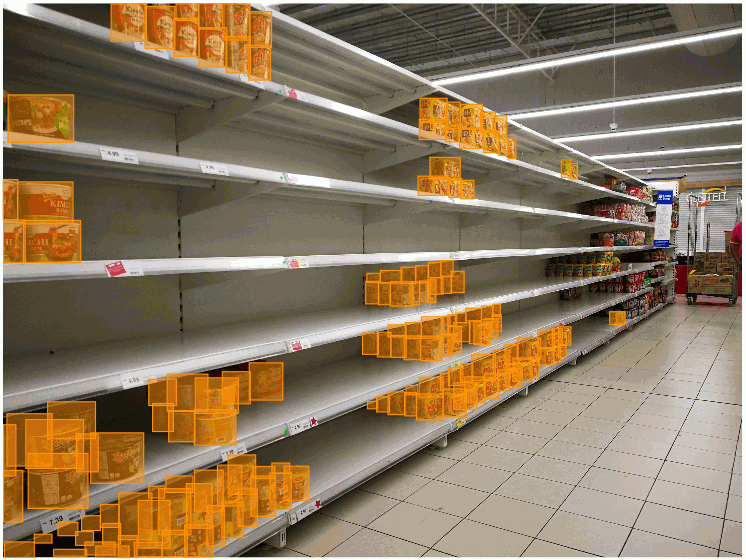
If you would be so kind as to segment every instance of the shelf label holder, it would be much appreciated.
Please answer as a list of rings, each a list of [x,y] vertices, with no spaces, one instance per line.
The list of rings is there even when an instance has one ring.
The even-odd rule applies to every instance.
[[[227,449],[220,452],[222,461],[226,463],[228,459],[228,455],[246,454],[247,450],[246,445],[242,443],[240,443],[233,447]]]
[[[206,174],[210,174],[224,176],[229,176],[229,174],[226,165],[221,163],[208,162],[200,161],[200,166],[202,173]]]
[[[286,343],[287,351],[291,353],[311,348],[312,346],[310,342],[306,337],[301,339],[287,340]]]
[[[309,266],[308,259],[304,258],[292,257],[288,257],[284,261],[288,268],[294,269],[297,268],[308,268]]]
[[[125,390],[136,387],[147,385],[147,379],[141,374],[133,374],[122,373],[120,376],[122,387]]]
[[[102,160],[130,164],[139,165],[139,161],[135,152],[121,150],[114,148],[107,148],[101,147],[100,152]]]
[[[302,432],[310,429],[317,426],[318,422],[314,415],[310,417],[294,421],[286,424],[286,434],[295,435]]]
[[[135,50],[166,60],[170,60],[169,54],[167,49],[146,49],[143,42],[135,42],[133,43]]]
[[[86,510],[64,510],[56,513],[56,514],[41,520],[40,525],[42,532],[46,534],[56,531],[58,522],[68,522],[80,520],[85,511]]]
[[[142,266],[133,265],[129,263],[125,265],[124,261],[117,261],[112,263],[105,263],[104,267],[109,278],[125,277],[140,276],[144,276],[144,272]]]

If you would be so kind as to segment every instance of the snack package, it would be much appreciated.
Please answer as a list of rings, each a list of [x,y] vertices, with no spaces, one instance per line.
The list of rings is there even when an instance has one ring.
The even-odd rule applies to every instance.
[[[560,159],[560,173],[562,178],[571,179],[571,171],[572,161],[569,159]]]
[[[198,33],[199,27],[197,21],[191,20],[184,20],[176,19],[174,23],[175,33],[174,57],[194,57],[198,56]]]
[[[199,21],[199,3],[193,4],[176,4],[176,18],[183,19],[190,19]]]
[[[253,81],[267,81],[271,80],[271,49],[263,48],[251,48],[251,61],[249,79]]]
[[[8,143],[59,143],[74,142],[74,95],[20,95],[8,94]]]
[[[217,28],[224,27],[224,5],[222,4],[199,4],[199,28]]]
[[[26,229],[26,262],[48,263],[61,262],[81,262],[81,221],[28,221],[25,223]]]
[[[226,73],[231,73],[250,74],[250,56],[251,48],[248,40],[244,39],[229,38],[226,43],[227,54],[226,61]]]
[[[419,140],[445,140],[446,134],[446,124],[430,120],[429,121],[419,120]]]
[[[272,47],[272,11],[250,11],[250,34],[252,46],[270,48]]]
[[[198,36],[199,46],[199,54],[198,56],[199,66],[205,68],[220,68],[226,66],[226,28],[200,28]]]
[[[480,104],[461,104],[461,129],[476,129],[482,127],[482,116],[483,106]]]
[[[18,220],[18,180],[12,179],[3,179],[3,220]]]
[[[111,42],[132,42],[145,40],[145,4],[111,4]]]
[[[495,119],[496,121],[495,125],[495,129],[497,132],[499,137],[507,137],[508,133],[508,119],[507,115],[496,115]]]
[[[448,101],[447,116],[447,123],[449,127],[459,128],[461,121],[461,102],[455,101]]]
[[[22,221],[3,220],[4,234],[4,252],[3,250],[4,263],[21,263],[25,262],[25,226]]]
[[[163,48],[170,49],[174,49],[174,30],[175,10],[174,6],[147,6],[146,11],[147,23],[145,49],[159,49]]]
[[[227,37],[244,38],[248,39],[250,37],[249,30],[249,22],[251,10],[250,4],[234,4],[230,3],[224,5],[225,25],[227,29]],[[222,27],[222,25],[217,25],[216,27]],[[270,21],[271,19],[271,11],[270,13]],[[271,46],[271,42],[270,44],[266,46]]]
[[[448,98],[424,98],[420,98],[420,107],[419,120],[428,120],[436,122],[445,123],[453,125],[449,118],[452,110],[448,102]]]
[[[517,138],[513,137],[508,137],[507,152],[507,159],[517,159]]]

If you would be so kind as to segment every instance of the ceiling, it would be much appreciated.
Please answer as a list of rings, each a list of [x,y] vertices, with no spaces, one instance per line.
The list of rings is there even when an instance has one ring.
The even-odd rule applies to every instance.
[[[431,80],[546,56],[559,55],[614,43],[624,46],[643,40],[660,40],[677,36],[691,27],[741,23],[741,5],[717,4],[676,5],[658,4],[276,4],[271,8]],[[594,103],[732,84],[740,85],[742,40],[738,38],[734,45],[708,51],[716,52],[703,57],[684,46],[516,75],[445,86],[459,94],[509,114],[584,103]],[[670,150],[741,144],[741,125],[718,128],[696,129],[598,140],[568,140],[567,144],[590,155],[601,155],[661,151],[653,155],[609,160],[610,164],[644,178],[688,175],[690,181],[724,178],[740,179],[741,166],[730,163],[741,160],[741,147],[704,153],[665,154]],[[644,105],[628,108],[515,120],[553,138],[609,132],[611,123],[616,123],[618,133],[634,129],[739,119],[742,115],[742,94],[738,93]]]

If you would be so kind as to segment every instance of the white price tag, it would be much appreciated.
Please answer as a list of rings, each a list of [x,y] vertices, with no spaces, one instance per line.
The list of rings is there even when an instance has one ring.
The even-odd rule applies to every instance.
[[[289,184],[297,184],[298,182],[298,176],[295,174],[287,173],[283,173],[282,176],[286,183]]]
[[[123,389],[127,390],[128,389],[145,385],[147,384],[147,379],[141,374],[120,374],[120,377]]]
[[[135,49],[141,52],[164,59],[165,60],[169,60],[169,51],[166,49],[152,49],[150,48],[146,49],[143,42],[134,42]]]
[[[144,272],[142,266],[132,264],[121,261],[117,261],[112,263],[105,263],[104,266],[107,274],[109,278],[121,277],[144,276]]]
[[[62,511],[52,516],[42,519],[40,522],[41,529],[45,534],[53,532],[57,529],[57,524],[60,522],[65,522],[78,521],[84,512],[79,510],[69,510],[67,511]]]
[[[450,254],[450,258],[453,260],[460,260],[463,258],[460,252],[451,252]]]
[[[121,150],[116,148],[105,148],[101,147],[100,151],[102,159],[106,161],[111,161],[139,165],[139,161],[135,152]]]
[[[295,511],[297,522],[303,519],[312,513],[320,509],[321,505],[320,500],[316,500],[312,499],[311,501],[299,509]]]
[[[227,462],[228,458],[228,455],[234,455],[245,454],[247,451],[245,444],[241,443],[236,446],[221,451],[221,458],[223,462]]]
[[[12,145],[7,141],[7,137],[5,134],[3,137],[3,147],[12,148]]]
[[[297,521],[297,516],[295,512],[288,512],[287,514],[288,522],[291,526],[298,522]]]
[[[209,162],[204,162],[200,161],[200,166],[203,173],[208,174],[218,175],[225,176],[229,176],[227,169],[225,164]]]
[[[299,420],[286,424],[287,428],[286,432],[290,435],[295,435],[302,432],[317,426],[318,422],[314,415],[314,417]]]
[[[285,260],[286,265],[291,269],[298,268],[308,268],[309,266],[308,260],[304,258],[290,258],[290,257]]]
[[[307,339],[297,339],[295,340],[290,340],[286,341],[287,352],[295,352],[311,348],[311,342]]]

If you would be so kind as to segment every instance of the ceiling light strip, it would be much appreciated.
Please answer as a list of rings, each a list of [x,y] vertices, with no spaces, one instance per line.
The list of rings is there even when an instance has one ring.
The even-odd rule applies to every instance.
[[[558,142],[566,143],[607,139],[643,135],[673,132],[678,132],[742,125],[742,119],[737,120],[712,122],[708,123],[699,123],[683,125],[648,128],[636,130],[618,131],[613,132],[595,133],[565,137],[554,137],[552,139]]]
[[[535,63],[528,63],[490,71],[463,75],[434,81],[434,85],[441,86],[521,73],[540,70],[601,59],[684,45],[697,42],[720,39],[742,34],[742,27],[738,27],[719,31],[695,34],[690,36],[617,48],[610,48],[606,50],[553,59]]]
[[[662,150],[646,152],[638,152],[611,154],[593,155],[592,157],[599,160],[618,159],[633,159],[635,158],[689,153],[696,153],[731,150],[741,149],[743,145],[710,146],[691,148],[667,150]]]
[[[697,164],[674,165],[662,166],[647,167],[633,168],[624,168],[623,171],[642,171],[664,169],[694,168],[699,167],[709,167],[721,165],[742,165],[742,161],[734,161],[732,162],[716,162]]]

